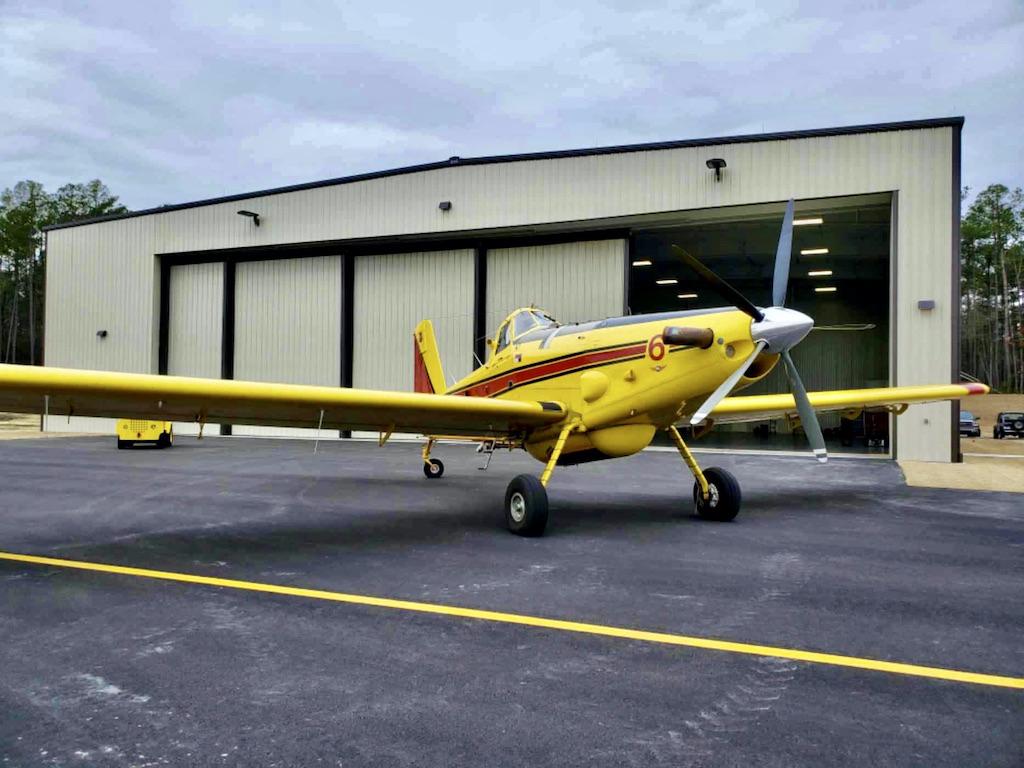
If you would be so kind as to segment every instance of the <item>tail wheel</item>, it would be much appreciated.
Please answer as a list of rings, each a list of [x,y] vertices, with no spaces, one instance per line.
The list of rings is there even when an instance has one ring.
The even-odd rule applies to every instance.
[[[425,476],[429,479],[436,479],[442,477],[444,470],[444,463],[437,459],[431,459],[427,462],[424,462],[423,469]]]
[[[505,513],[507,526],[510,531],[522,536],[535,537],[543,534],[548,520],[548,500],[546,491],[539,479],[532,475],[523,474],[514,478],[507,488],[505,499]]]
[[[739,484],[735,477],[729,472],[721,468],[714,467],[704,470],[703,474],[709,485],[709,494],[707,499],[703,498],[699,484],[695,482],[693,491],[695,508],[698,515],[704,519],[722,522],[733,520],[740,511],[741,501],[741,492]]]

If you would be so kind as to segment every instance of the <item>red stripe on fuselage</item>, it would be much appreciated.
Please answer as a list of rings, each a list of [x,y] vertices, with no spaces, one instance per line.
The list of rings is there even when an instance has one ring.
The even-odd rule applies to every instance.
[[[514,370],[470,387],[458,394],[481,397],[491,396],[534,381],[570,372],[574,370],[644,355],[647,347],[643,342],[635,345],[614,349],[583,353],[547,363],[535,363],[523,368]]]

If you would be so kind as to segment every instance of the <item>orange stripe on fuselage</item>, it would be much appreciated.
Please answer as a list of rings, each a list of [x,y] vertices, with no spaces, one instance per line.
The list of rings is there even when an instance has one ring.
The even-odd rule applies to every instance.
[[[579,353],[547,362],[533,363],[496,376],[452,394],[482,397],[492,396],[535,381],[568,373],[579,369],[643,356],[646,351],[646,344],[642,342],[616,348]]]

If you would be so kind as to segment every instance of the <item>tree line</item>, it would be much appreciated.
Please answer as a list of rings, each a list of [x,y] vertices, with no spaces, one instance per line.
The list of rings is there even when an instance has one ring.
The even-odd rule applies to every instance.
[[[999,392],[1024,392],[1024,194],[1020,188],[1010,191],[1005,185],[995,184],[980,192],[961,219],[961,370],[987,383]]]
[[[1003,392],[1024,392],[1024,192],[995,183],[978,194],[961,219],[962,371]],[[99,179],[87,182],[66,184],[50,194],[36,181],[22,181],[0,193],[0,362],[42,364],[46,257],[42,230],[49,225],[128,211]]]

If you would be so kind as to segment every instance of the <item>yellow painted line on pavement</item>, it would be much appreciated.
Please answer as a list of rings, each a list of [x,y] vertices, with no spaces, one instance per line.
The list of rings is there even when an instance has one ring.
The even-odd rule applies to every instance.
[[[1024,689],[1024,678],[1003,676],[794,649],[570,621],[445,605],[212,577],[199,575],[13,553],[0,552],[0,560],[177,582],[361,605],[540,628],[747,655],[789,659],[797,661],[990,686]]]

